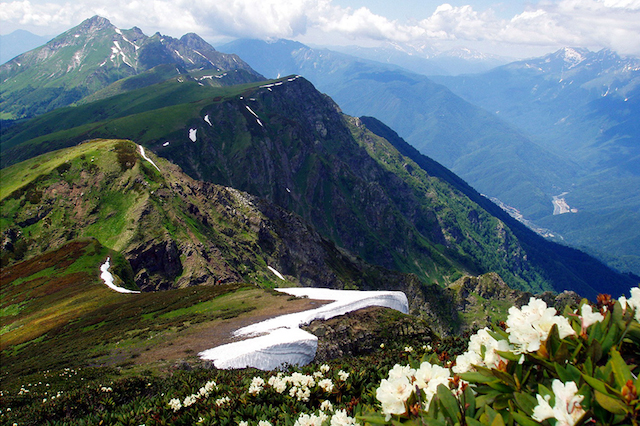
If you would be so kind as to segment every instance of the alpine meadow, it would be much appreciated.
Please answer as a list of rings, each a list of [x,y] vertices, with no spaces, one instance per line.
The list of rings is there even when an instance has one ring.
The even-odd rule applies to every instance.
[[[545,56],[516,61],[463,49],[441,50],[396,42],[372,48],[355,46],[311,47],[294,40],[253,38],[261,27],[217,48],[193,32],[176,37],[117,27],[97,14],[46,42],[25,30],[1,36],[17,55],[0,66],[0,184],[0,425],[235,425],[252,426],[435,425],[637,425],[640,421],[640,204],[638,156],[638,86],[640,59],[610,51],[566,47]],[[455,9],[442,5],[439,14]]]

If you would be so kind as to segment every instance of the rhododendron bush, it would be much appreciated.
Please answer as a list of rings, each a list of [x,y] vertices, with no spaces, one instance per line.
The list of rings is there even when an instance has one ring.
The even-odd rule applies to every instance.
[[[523,308],[510,307],[507,320],[494,329],[483,328],[470,337],[468,349],[453,360],[443,360],[434,354],[428,354],[406,365],[396,364],[376,389],[379,411],[365,416],[361,420],[371,423],[395,423],[442,425],[545,425],[568,426],[587,424],[638,424],[640,417],[638,363],[640,352],[640,288],[633,288],[630,299],[613,300],[602,294],[595,309],[585,299],[575,311],[568,307],[562,315],[543,301],[533,297]]]
[[[0,391],[0,423],[25,425],[112,424],[156,426],[165,425],[328,426],[380,424],[409,425],[540,425],[551,426],[588,425],[637,425],[640,414],[638,366],[640,359],[640,288],[634,288],[629,297],[614,300],[602,295],[595,306],[584,300],[577,306],[567,307],[561,314],[541,300],[532,298],[526,306],[510,308],[507,319],[491,329],[484,328],[467,337],[455,336],[439,339],[399,333],[369,354],[299,367],[287,366],[275,371],[261,371],[253,369],[225,370],[198,368],[190,371],[174,368],[165,373],[123,374],[118,369],[92,368],[40,372],[3,385]]]

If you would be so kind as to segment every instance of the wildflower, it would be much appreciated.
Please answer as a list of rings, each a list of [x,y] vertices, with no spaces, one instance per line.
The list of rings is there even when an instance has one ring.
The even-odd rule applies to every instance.
[[[332,381],[329,379],[324,379],[318,382],[318,386],[322,388],[324,391],[328,393],[332,391],[334,386]]]
[[[557,311],[553,308],[549,308],[543,300],[537,299],[532,297],[528,304],[519,309],[513,306],[509,310],[509,315],[506,323],[509,336],[509,341],[516,346],[515,353],[537,352],[540,348],[542,343],[546,340],[553,325],[557,325],[560,338],[564,338],[575,333],[568,321],[564,316],[556,316]]]
[[[381,349],[384,349],[385,348],[385,344],[383,343],[381,343],[380,346]]]
[[[413,347],[409,346],[406,346],[404,349],[404,351],[409,353],[413,352]]]
[[[589,326],[597,322],[601,322],[604,318],[604,316],[598,312],[593,312],[592,307],[588,304],[584,304],[581,308],[581,316],[580,314],[582,332],[584,333]]]
[[[405,404],[407,400],[411,395],[413,391],[413,387],[408,377],[404,376],[391,377],[390,375],[389,379],[383,379],[376,391],[376,397],[381,404],[382,413],[386,415],[386,421],[390,421],[391,415],[395,414],[400,415],[406,412]]]
[[[416,370],[407,365],[406,366],[402,366],[396,363],[393,368],[389,372],[389,379],[404,377],[409,378],[413,378],[415,374]]]
[[[220,407],[229,403],[230,403],[230,398],[227,396],[220,398],[215,401],[216,406]]]
[[[249,426],[248,422],[246,421],[239,421],[238,424],[238,426]]]
[[[532,418],[539,422],[549,418],[553,418],[557,419],[556,426],[573,426],[584,416],[585,412],[580,403],[585,396],[577,394],[577,387],[574,381],[563,383],[555,378],[552,384],[552,390],[555,397],[555,402],[553,408],[549,403],[551,396],[542,397],[541,395],[537,395],[538,404],[534,409]]]
[[[344,382],[345,381],[347,380],[350,374],[342,370],[341,369],[338,373],[339,379]]]
[[[173,399],[171,399],[168,404],[170,408],[172,408],[174,412],[176,412],[182,408],[182,405],[179,399],[175,398]]]
[[[272,425],[269,421],[261,420],[258,422],[258,426],[272,426]]]
[[[631,289],[631,298],[627,299],[624,295],[619,298],[620,303],[625,311],[627,306],[635,310],[635,319],[640,322],[640,288],[636,287]]]
[[[335,414],[331,417],[330,426],[345,426],[358,425],[355,419],[347,415],[346,410],[342,409],[341,410],[337,410]]]
[[[112,388],[111,387],[107,387],[103,386],[99,389],[103,392],[112,392]]]
[[[326,364],[322,364],[324,365],[321,365],[319,369],[324,373],[326,373],[330,370],[330,366]]]
[[[320,410],[325,411],[333,411],[333,407],[332,403],[328,400],[324,400],[320,406]]]
[[[262,391],[265,383],[263,379],[260,377],[254,377],[250,385],[249,389],[249,393],[253,395],[256,395]]]
[[[189,395],[184,399],[183,404],[184,407],[188,407],[196,403],[197,402],[197,398],[196,395]]]
[[[443,384],[448,387],[450,378],[450,371],[446,368],[437,365],[433,365],[428,362],[423,362],[415,374],[415,385],[425,393],[426,400],[427,407],[433,397],[437,393],[437,389],[440,384]]]
[[[326,414],[320,412],[318,416],[314,414],[301,414],[298,419],[293,426],[321,426],[326,419],[328,418]]]

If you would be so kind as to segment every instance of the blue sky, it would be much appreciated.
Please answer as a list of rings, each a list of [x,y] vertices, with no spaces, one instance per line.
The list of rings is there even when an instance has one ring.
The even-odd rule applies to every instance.
[[[0,0],[0,30],[4,35],[20,27],[41,35],[55,35],[96,14],[106,17],[119,28],[139,27],[147,34],[158,32],[176,37],[188,32],[195,32],[214,43],[240,37],[268,39],[286,38],[317,45],[353,45],[372,46],[388,43],[428,46],[441,50],[457,47],[467,47],[490,53],[513,57],[528,57],[541,55],[567,46],[595,49],[610,48],[622,54],[640,55],[640,0],[510,0],[506,1],[476,0],[443,2],[427,0],[140,0]]]

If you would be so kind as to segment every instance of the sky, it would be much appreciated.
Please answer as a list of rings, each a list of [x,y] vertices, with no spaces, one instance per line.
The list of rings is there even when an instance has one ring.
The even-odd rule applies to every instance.
[[[193,31],[214,44],[238,38],[291,39],[314,45],[358,45],[372,47],[386,42],[433,47],[441,51],[456,47],[466,47],[489,53],[518,58],[539,56],[566,46],[594,49],[610,48],[623,55],[640,55],[640,0],[468,0],[447,2],[426,0],[11,0],[0,0],[0,34],[7,34],[17,29],[24,29],[40,35],[56,35],[95,15],[103,16],[120,28],[140,27],[148,36],[156,32],[176,37]]]

